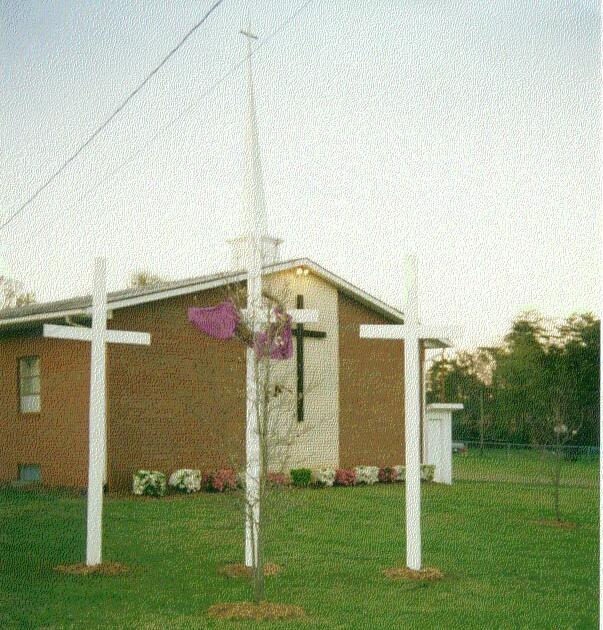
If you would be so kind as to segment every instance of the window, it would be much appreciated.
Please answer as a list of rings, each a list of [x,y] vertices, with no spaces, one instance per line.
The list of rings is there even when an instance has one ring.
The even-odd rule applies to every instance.
[[[20,407],[21,413],[36,413],[40,411],[40,361],[39,357],[24,357],[19,359],[19,385]]]
[[[25,482],[34,482],[41,481],[41,472],[39,464],[31,464],[27,465],[19,465],[18,469],[19,475],[19,480]]]

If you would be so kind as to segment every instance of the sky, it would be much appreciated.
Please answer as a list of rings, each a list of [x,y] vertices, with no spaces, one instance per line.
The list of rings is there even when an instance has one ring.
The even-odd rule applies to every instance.
[[[126,286],[131,272],[142,267],[172,280],[224,270],[230,265],[227,239],[238,235],[242,208],[245,106],[244,42],[238,30],[249,23],[264,44],[254,57],[257,110],[270,234],[283,238],[283,258],[308,257],[391,305],[402,308],[403,258],[407,252],[418,256],[422,321],[461,327],[454,339],[460,348],[499,342],[517,313],[534,308],[552,319],[587,310],[599,314],[601,245],[600,189],[599,36],[600,9],[597,0],[377,0],[314,0],[272,37],[271,33],[302,8],[306,0],[225,1],[96,140],[19,217],[0,233],[0,263],[42,301],[90,293],[93,255],[107,255],[111,290]],[[0,94],[0,217],[10,215],[80,145],[214,3],[204,0],[174,3],[37,1],[22,3],[0,0]]]

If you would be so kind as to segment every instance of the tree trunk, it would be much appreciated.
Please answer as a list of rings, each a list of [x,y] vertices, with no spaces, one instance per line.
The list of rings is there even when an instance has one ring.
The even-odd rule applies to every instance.
[[[261,402],[257,421],[260,446],[259,481],[259,498],[260,506],[258,510],[258,517],[255,530],[257,551],[254,566],[254,601],[259,604],[265,597],[264,555],[263,534],[264,507],[263,500],[266,489],[266,482],[269,463],[268,458],[268,442],[269,416],[270,412],[269,403],[270,362],[267,358],[257,362],[262,364],[262,379],[257,389]]]
[[[561,445],[559,439],[557,441],[557,445],[555,462],[554,485],[554,502],[555,516],[557,521],[561,521],[560,514],[559,501],[560,487],[561,465],[561,456],[562,458],[561,449]]]
[[[260,510],[260,516],[258,522],[256,531],[257,541],[257,555],[254,570],[254,601],[258,604],[264,600],[264,569],[263,546],[263,540],[261,524],[262,515]]]
[[[483,395],[483,391],[480,394],[480,449],[483,454],[484,438],[484,414]]]

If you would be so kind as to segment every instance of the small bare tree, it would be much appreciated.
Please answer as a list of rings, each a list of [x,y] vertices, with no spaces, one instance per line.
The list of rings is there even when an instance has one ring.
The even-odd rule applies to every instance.
[[[254,599],[258,604],[264,599],[265,533],[267,499],[273,487],[269,477],[270,472],[284,471],[289,457],[291,446],[300,433],[295,414],[296,392],[285,382],[283,370],[276,366],[279,362],[271,357],[272,350],[277,349],[287,342],[291,323],[286,311],[286,295],[277,295],[264,291],[260,318],[263,325],[257,327],[250,319],[249,311],[245,310],[246,292],[240,287],[229,287],[227,297],[235,306],[239,315],[236,335],[246,346],[254,348],[253,357],[256,396],[248,401],[253,408],[256,426],[251,429],[258,438],[259,448],[259,464],[257,468],[257,476],[250,479],[258,484],[258,493],[249,497],[245,494],[245,512],[251,523],[253,546],[252,572]],[[311,430],[311,425],[306,425],[303,432]]]
[[[35,303],[35,297],[34,293],[24,291],[23,286],[21,283],[9,277],[0,275],[0,310],[16,307],[24,306],[30,304]]]
[[[132,288],[153,288],[162,285],[165,281],[162,277],[147,270],[139,270],[131,273],[129,286]]]
[[[556,402],[553,406],[553,412],[550,416],[542,418],[542,421],[533,426],[533,438],[537,446],[542,447],[543,459],[547,465],[546,469],[553,488],[553,504],[556,522],[561,522],[560,503],[560,493],[562,469],[564,458],[564,450],[570,440],[574,438],[580,429],[580,424],[572,423],[565,419],[560,402]]]

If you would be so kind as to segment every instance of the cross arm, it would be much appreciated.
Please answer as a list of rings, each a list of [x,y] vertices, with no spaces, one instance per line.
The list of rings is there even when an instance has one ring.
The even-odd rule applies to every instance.
[[[360,338],[379,339],[403,339],[409,334],[409,330],[408,326],[391,324],[387,324],[383,325],[360,325]]]
[[[287,312],[291,317],[293,323],[313,323],[318,322],[318,310],[312,309],[288,309]],[[247,317],[248,309],[242,309],[242,314]],[[270,320],[275,322],[275,317],[271,314]],[[264,320],[266,315],[263,313],[259,316]]]
[[[402,339],[407,338],[430,339],[447,339],[451,336],[459,335],[460,331],[458,327],[443,326],[441,327],[428,325],[396,324],[387,324],[383,325],[360,325],[360,338],[385,339]]]
[[[43,328],[43,336],[46,337],[66,339],[80,341],[91,341],[91,328],[65,326],[45,324]],[[131,331],[106,330],[105,335],[105,341],[109,343],[117,343],[137,345],[150,345],[150,334]]]

